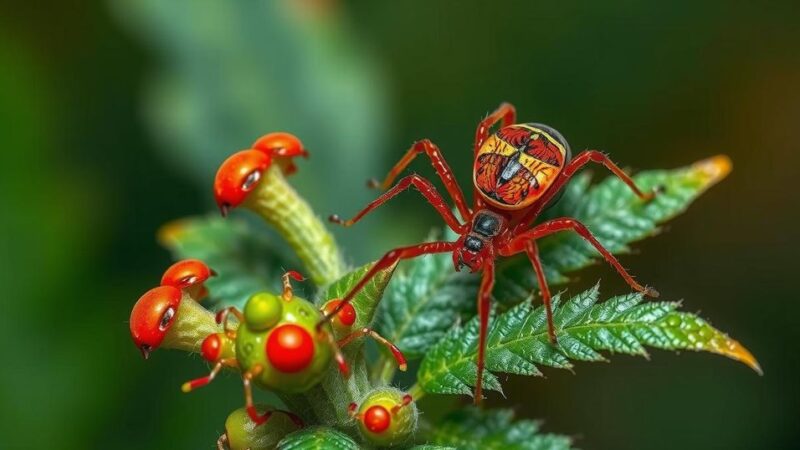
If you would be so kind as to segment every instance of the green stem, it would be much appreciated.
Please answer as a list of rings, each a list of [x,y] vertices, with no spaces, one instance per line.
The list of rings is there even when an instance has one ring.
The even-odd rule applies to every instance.
[[[330,368],[321,382],[303,394],[280,395],[281,399],[289,409],[298,414],[305,419],[321,424],[338,427],[345,430],[355,431],[355,425],[349,414],[348,407],[350,403],[357,403],[370,391],[363,351],[360,351],[351,355],[347,355],[349,364],[352,371],[348,377],[343,376],[335,365]]]
[[[379,358],[372,367],[370,377],[371,382],[376,385],[385,385],[390,384],[393,379],[397,369],[397,363],[391,356],[387,356],[384,352],[380,352]]]
[[[412,387],[408,389],[408,394],[412,397],[415,402],[419,400],[425,396],[425,392],[418,383],[415,383]]]
[[[346,273],[346,268],[334,238],[304,199],[287,182],[277,165],[273,165],[264,174],[259,184],[243,204],[258,214],[278,231],[285,240],[290,244],[304,264],[312,281],[319,286],[327,285],[338,279]]]
[[[202,342],[208,335],[220,332],[222,331],[222,327],[216,323],[214,314],[204,308],[188,295],[184,294],[180,304],[176,313],[176,318],[173,324],[167,332],[160,348],[165,348],[178,349],[190,352],[199,353]]]

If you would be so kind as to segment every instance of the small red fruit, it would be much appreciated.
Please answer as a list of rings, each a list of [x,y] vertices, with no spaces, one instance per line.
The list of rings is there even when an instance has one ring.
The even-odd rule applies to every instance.
[[[260,137],[252,146],[253,149],[262,151],[276,157],[295,157],[300,156],[307,157],[308,154],[299,138],[289,133],[283,132],[273,132]]]
[[[197,259],[185,259],[175,263],[166,270],[162,276],[161,285],[166,286],[172,286],[179,289],[185,289],[203,283],[213,275],[213,272],[204,262]]]
[[[204,262],[196,259],[186,259],[177,262],[171,266],[164,272],[161,282],[161,286],[172,286],[178,289],[187,291],[189,295],[197,301],[203,300],[208,294],[208,290],[204,284],[211,276],[216,275]]]
[[[338,321],[342,325],[346,327],[351,327],[355,323],[357,315],[354,307],[348,303],[336,314],[334,321]],[[325,312],[328,313],[336,309],[341,302],[341,300],[332,300],[327,303],[324,308]]]
[[[264,152],[256,150],[244,150],[234,154],[223,162],[216,175],[214,187],[215,199],[224,217],[229,209],[237,207],[245,200],[247,196],[259,183],[264,172],[268,169],[272,162],[272,157]]]
[[[278,327],[271,332],[266,344],[266,355],[271,364],[278,370],[285,373],[293,373],[301,371],[308,367],[311,363],[313,359],[315,351],[313,339],[309,332],[302,327],[292,324],[285,324]]]
[[[216,362],[220,357],[222,350],[223,345],[218,334],[211,334],[204,339],[201,346],[201,351],[202,357],[206,360],[210,362]]]
[[[177,288],[170,286],[161,286],[150,290],[141,297],[133,307],[130,318],[130,327],[131,335],[135,344],[140,350],[144,358],[148,358],[151,352],[159,347],[173,322],[182,298],[182,294]]]
[[[368,431],[375,433],[381,433],[387,429],[388,429],[391,424],[391,414],[387,409],[380,405],[375,405],[368,408],[363,415],[363,422]]]

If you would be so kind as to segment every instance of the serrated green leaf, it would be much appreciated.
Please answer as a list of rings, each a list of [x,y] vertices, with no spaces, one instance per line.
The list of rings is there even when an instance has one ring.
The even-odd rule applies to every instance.
[[[356,450],[360,448],[356,442],[349,436],[332,428],[317,426],[312,427],[308,427],[290,434],[280,441],[276,448],[279,450]]]
[[[376,310],[386,288],[397,266],[396,264],[377,273],[351,300],[351,305],[355,308],[357,316],[355,322],[351,328],[356,329],[371,326]],[[344,297],[364,276],[372,267],[376,263],[372,262],[353,270],[329,286],[322,297],[318,299],[318,306],[322,306],[327,301]]]
[[[539,222],[556,217],[572,217],[583,223],[610,252],[617,254],[629,252],[629,244],[657,233],[659,225],[681,213],[701,194],[725,177],[731,171],[731,162],[726,156],[716,156],[696,163],[690,166],[671,170],[643,171],[634,177],[638,186],[646,191],[659,187],[664,189],[651,202],[643,203],[618,178],[611,176],[594,186],[589,186],[589,175],[577,176],[567,187],[563,198],[542,215]],[[539,251],[548,282],[552,285],[562,284],[568,281],[567,274],[592,264],[599,258],[598,252],[575,233],[565,231],[538,240]],[[497,267],[497,281],[493,293],[501,302],[514,303],[526,297],[538,284],[530,263],[524,255],[501,261]]]
[[[471,406],[452,413],[433,430],[432,442],[436,444],[449,445],[462,450],[567,450],[571,448],[571,438],[564,436],[541,433],[537,422],[526,420],[520,420],[514,421],[514,413],[510,410],[482,410]]]
[[[169,223],[160,229],[158,235],[159,242],[172,253],[175,259],[194,258],[201,259],[219,275],[211,278],[206,283],[211,295],[202,303],[210,309],[219,309],[229,306],[234,306],[241,309],[249,297],[255,292],[262,290],[277,292],[281,291],[281,276],[286,268],[297,266],[280,255],[285,252],[276,251],[265,237],[243,221],[232,218],[225,219],[210,216],[183,219]]]
[[[383,301],[379,308],[377,328],[382,335],[397,345],[404,354],[406,358],[412,360],[420,357],[450,329],[462,311],[474,310],[476,277],[453,270],[452,256],[448,253],[423,256],[403,263],[386,290]]]
[[[678,303],[670,302],[642,303],[642,294],[632,294],[613,298],[598,305],[599,290],[596,286],[560,304],[559,296],[554,297],[553,307],[558,346],[551,345],[548,338],[544,306],[533,307],[530,302],[523,302],[507,311],[492,318],[487,338],[485,388],[500,390],[499,382],[490,372],[501,372],[525,375],[540,375],[538,366],[571,368],[571,360],[600,361],[605,359],[600,351],[646,356],[645,346],[673,350],[679,349],[712,352],[743,362],[760,373],[760,367],[747,349],[694,314],[677,311]],[[477,369],[475,361],[477,356],[478,322],[475,318],[464,326],[455,328],[426,354],[418,373],[418,383],[425,392],[451,394],[470,394],[476,378]]]

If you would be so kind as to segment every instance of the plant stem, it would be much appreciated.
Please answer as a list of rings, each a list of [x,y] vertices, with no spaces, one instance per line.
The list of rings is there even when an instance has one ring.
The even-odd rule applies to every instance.
[[[372,366],[370,374],[370,381],[375,385],[381,385],[390,384],[397,369],[396,361],[391,356],[387,356],[384,352],[380,352],[378,359]]]
[[[178,349],[190,352],[199,353],[202,342],[208,335],[220,332],[222,331],[222,327],[216,323],[214,314],[204,308],[188,295],[184,293],[183,297],[176,313],[176,318],[173,324],[167,332],[161,346],[163,348],[167,348]]]
[[[415,402],[419,400],[425,396],[425,392],[424,391],[418,383],[415,383],[412,387],[407,390],[408,394],[412,397]]]
[[[273,165],[264,174],[259,184],[243,204],[258,214],[278,231],[281,236],[289,243],[304,264],[312,281],[319,286],[327,285],[336,280],[346,273],[346,268],[334,238],[308,204],[290,185],[286,180],[277,165]]]

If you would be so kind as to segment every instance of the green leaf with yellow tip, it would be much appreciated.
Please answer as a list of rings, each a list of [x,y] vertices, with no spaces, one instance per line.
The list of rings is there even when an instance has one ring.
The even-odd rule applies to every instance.
[[[629,253],[629,244],[653,235],[659,231],[659,225],[684,212],[690,204],[708,189],[726,177],[732,168],[731,161],[725,156],[720,155],[697,162],[689,166],[671,170],[654,170],[641,172],[633,177],[637,185],[646,192],[658,189],[659,193],[650,202],[643,202],[617,177],[609,176],[596,185],[590,185],[590,176],[586,173],[577,176],[565,187],[563,197],[552,207],[543,213],[538,222],[559,217],[572,217],[583,223],[612,254]],[[595,249],[574,232],[565,231],[537,240],[543,266],[549,283],[553,285],[562,284],[568,281],[568,274],[596,262],[600,255]],[[493,293],[500,302],[515,303],[528,296],[538,284],[530,262],[523,254],[516,257],[499,261],[497,268],[497,281]]]
[[[337,450],[356,450],[360,448],[358,444],[349,436],[332,428],[320,426],[315,426],[302,429],[287,436],[278,443],[276,449],[281,450],[320,450],[324,449]]]
[[[266,290],[279,293],[282,289],[281,277],[286,267],[299,267],[299,263],[292,263],[280,255],[287,253],[275,249],[270,242],[263,234],[255,230],[245,222],[234,218],[224,218],[208,216],[187,218],[171,222],[163,226],[158,233],[159,243],[170,251],[175,259],[195,258],[203,261],[218,274],[205,281],[210,294],[208,299],[203,300],[203,304],[210,309],[220,309],[224,307],[233,306],[242,309],[248,298],[255,292]]]
[[[647,356],[646,346],[663,349],[705,351],[722,355],[741,362],[761,374],[761,369],[752,354],[744,347],[694,314],[679,311],[677,302],[654,302],[642,303],[643,297],[639,293],[615,297],[598,304],[599,287],[595,286],[561,304],[559,295],[553,298],[553,309],[558,345],[553,347],[548,338],[544,306],[534,307],[528,300],[491,319],[487,339],[486,356],[485,389],[500,390],[499,382],[492,372],[501,372],[525,375],[540,375],[539,367],[572,368],[572,360],[587,361],[604,361],[601,351]],[[464,326],[456,327],[426,354],[418,373],[418,384],[428,393],[470,394],[475,382],[478,333],[478,323],[476,317]]]
[[[484,410],[473,407],[468,407],[452,413],[436,426],[432,431],[431,441],[436,444],[449,445],[460,450],[482,450],[487,449],[510,450],[568,450],[572,448],[570,438],[565,436],[544,433],[540,432],[538,423],[530,420],[514,420],[514,413],[510,410]]]

